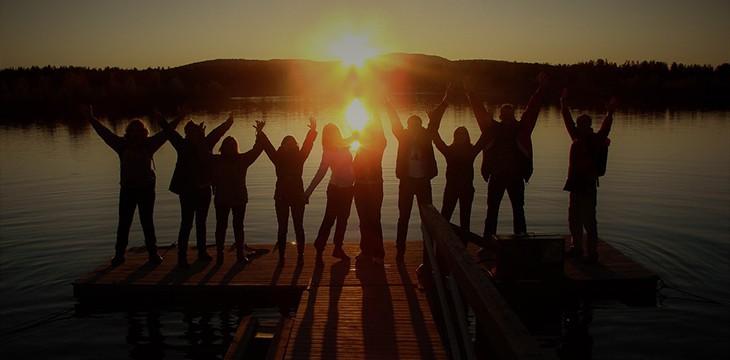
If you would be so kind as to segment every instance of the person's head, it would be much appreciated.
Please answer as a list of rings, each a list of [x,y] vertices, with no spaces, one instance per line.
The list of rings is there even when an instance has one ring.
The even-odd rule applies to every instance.
[[[511,104],[505,104],[500,107],[500,110],[499,119],[503,121],[507,121],[516,120],[515,115],[515,110],[513,105]]]
[[[592,125],[592,119],[589,115],[585,114],[582,114],[577,117],[576,122],[576,127],[578,130],[579,134],[591,133],[593,132]]]
[[[460,145],[471,144],[470,137],[468,130],[463,126],[458,126],[455,130],[453,134],[453,144],[458,145]]]
[[[125,139],[136,142],[139,142],[143,140],[148,137],[149,131],[141,120],[135,118],[130,121],[125,130],[125,136],[124,134]]]
[[[415,115],[411,115],[407,120],[407,126],[409,129],[413,129],[417,128],[422,127],[422,120],[419,116]]]
[[[299,149],[298,143],[294,137],[290,135],[286,135],[282,140],[279,149],[281,151],[295,151]]]
[[[199,139],[204,137],[204,132],[203,128],[204,126],[202,122],[199,124],[195,124],[192,120],[187,122],[184,128],[185,136],[186,138],[195,139]]]
[[[343,146],[344,141],[342,137],[341,133],[338,127],[335,124],[329,123],[323,127],[322,132],[322,145],[324,150],[332,150]]]
[[[234,155],[239,153],[238,148],[238,144],[236,140],[231,136],[227,136],[222,142],[219,150],[222,155]]]

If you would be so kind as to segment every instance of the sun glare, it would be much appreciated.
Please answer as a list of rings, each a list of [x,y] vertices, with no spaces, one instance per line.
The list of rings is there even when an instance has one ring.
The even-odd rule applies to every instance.
[[[366,109],[363,103],[358,99],[354,99],[348,106],[345,111],[345,118],[347,122],[351,129],[361,131],[368,120],[368,114]]]
[[[370,46],[368,37],[364,35],[345,34],[337,41],[331,45],[330,49],[333,55],[342,60],[343,64],[349,66],[353,65],[358,67],[362,67],[368,59],[377,55],[378,53],[376,49]]]
[[[361,131],[364,127],[368,120],[368,113],[363,103],[358,99],[353,99],[344,112],[345,119],[351,130],[356,131]],[[359,141],[354,141],[351,145],[350,149],[354,151],[358,149],[360,145]]]

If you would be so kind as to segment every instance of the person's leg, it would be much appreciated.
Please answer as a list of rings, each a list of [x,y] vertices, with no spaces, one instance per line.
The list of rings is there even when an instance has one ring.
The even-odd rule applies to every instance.
[[[597,190],[595,186],[587,190],[588,191],[582,197],[581,206],[581,216],[583,224],[587,234],[587,238],[586,247],[587,257],[586,261],[594,263],[597,261],[598,255],[597,249],[598,235],[596,214],[597,198]]]
[[[336,190],[334,185],[329,185],[327,191],[327,198],[324,216],[318,232],[317,238],[315,239],[314,246],[319,255],[324,251],[330,233],[336,218]]]
[[[228,224],[229,213],[231,208],[229,206],[221,205],[215,205],[216,227],[215,233],[215,237],[217,260],[220,264],[223,260],[225,251],[225,240]]]
[[[441,214],[446,220],[450,222],[458,200],[458,189],[455,188],[455,186],[451,186],[447,183],[444,189],[442,206],[441,210]]]
[[[414,192],[416,196],[419,209],[419,215],[420,213],[420,207],[424,205],[433,204],[432,197],[432,189],[431,184],[429,179],[424,178],[420,178],[415,181],[416,186]]]
[[[512,208],[513,216],[513,228],[514,234],[524,234],[527,232],[524,208],[524,198],[525,190],[524,181],[521,179],[514,179],[508,182],[507,187],[508,196],[509,196]]]
[[[303,262],[303,258],[305,242],[305,233],[303,223],[303,219],[304,215],[305,207],[303,200],[296,200],[291,202],[291,211],[292,221],[294,229],[296,239],[298,255],[297,261],[299,263]]]
[[[371,256],[369,253],[371,239],[372,237],[369,231],[370,229],[370,216],[368,203],[369,191],[368,186],[363,184],[355,184],[353,197],[357,214],[359,219],[360,239],[359,247],[362,255]]]
[[[396,246],[397,250],[396,261],[402,261],[406,248],[406,240],[410,216],[412,210],[414,191],[413,187],[409,179],[402,179],[399,184],[398,203],[399,216],[397,224]]]
[[[486,244],[491,244],[492,240],[492,236],[496,234],[500,204],[504,195],[505,187],[504,182],[492,176],[488,182],[487,191],[487,213],[485,221],[484,240]]]
[[[191,193],[179,194],[179,198],[181,213],[181,222],[178,237],[178,264],[183,267],[189,266],[187,262],[187,253],[189,238],[195,214],[194,197]]]
[[[571,245],[568,252],[568,256],[579,258],[583,256],[584,249],[583,248],[583,227],[580,195],[575,192],[570,192],[569,195],[568,220],[568,225],[571,236]]]
[[[470,233],[470,225],[471,213],[474,196],[474,188],[472,187],[469,189],[463,189],[459,195],[460,217],[460,227],[466,231]]]
[[[157,242],[153,218],[155,199],[155,190],[154,186],[151,186],[139,189],[138,205],[139,207],[139,217],[145,239],[145,243],[148,253],[148,258],[151,263],[161,263],[162,259],[157,252]]]
[[[371,185],[371,189],[368,203],[369,207],[370,220],[369,224],[370,232],[372,238],[370,251],[372,256],[378,261],[382,261],[384,257],[385,253],[383,242],[383,233],[381,219],[381,213],[383,200],[384,196],[383,191],[383,183]]]
[[[333,252],[333,256],[344,259],[350,259],[343,251],[342,248],[347,225],[351,210],[353,198],[353,187],[349,187],[347,188],[339,188],[338,191],[338,199],[336,206],[336,224],[333,242],[335,248]]]
[[[207,228],[207,217],[211,200],[211,187],[196,189],[195,211],[196,235],[198,254],[198,259],[203,260],[211,260],[212,258],[207,252],[206,248]]]
[[[285,256],[286,246],[286,240],[288,231],[289,213],[289,207],[287,203],[282,199],[275,199],[275,207],[278,225],[276,249],[279,251],[279,256],[280,262],[284,260]]]
[[[233,219],[234,238],[236,250],[237,260],[240,262],[248,262],[249,259],[246,256],[244,251],[245,243],[245,222],[246,204],[232,207]]]
[[[136,206],[136,200],[132,189],[125,187],[121,187],[119,196],[118,221],[115,249],[115,255],[111,262],[115,265],[119,265],[125,261],[125,254],[129,239],[129,234]]]

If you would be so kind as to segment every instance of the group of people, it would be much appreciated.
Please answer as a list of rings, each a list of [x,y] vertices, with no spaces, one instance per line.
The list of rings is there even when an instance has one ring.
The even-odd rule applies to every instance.
[[[301,146],[293,136],[286,135],[276,149],[264,132],[265,122],[255,121],[256,141],[250,150],[240,154],[237,141],[229,136],[223,139],[218,154],[213,154],[213,148],[233,125],[233,116],[207,134],[203,123],[186,122],[183,137],[175,129],[186,118],[183,112],[170,123],[160,114],[155,115],[162,130],[151,137],[142,120],[134,119],[128,124],[124,136],[118,136],[104,126],[89,112],[89,121],[101,138],[118,153],[120,160],[119,220],[113,266],[124,262],[132,218],[138,206],[150,263],[160,263],[152,217],[155,198],[155,177],[152,156],[168,139],[177,152],[177,160],[169,189],[180,197],[181,223],[178,238],[178,267],[189,268],[187,252],[190,234],[194,224],[196,229],[197,259],[210,262],[214,259],[206,250],[206,224],[208,211],[213,198],[216,220],[215,239],[217,263],[223,263],[228,220],[231,213],[237,261],[248,262],[244,237],[244,221],[248,196],[246,185],[247,168],[264,152],[274,165],[277,178],[274,195],[274,202],[278,224],[277,243],[280,264],[284,264],[289,218],[291,213],[297,245],[297,264],[303,263],[305,239],[303,220],[306,204],[327,173],[331,172],[326,191],[327,199],[324,215],[314,243],[316,265],[323,265],[323,254],[334,226],[332,257],[350,259],[342,248],[353,199],[360,222],[360,251],[357,260],[383,265],[385,255],[381,217],[383,201],[383,180],[382,161],[387,144],[382,122],[376,110],[362,130],[345,139],[336,124],[328,123],[322,129],[322,158],[316,173],[305,189],[303,179],[303,167],[318,135],[316,118],[309,117],[309,130]],[[518,120],[512,104],[501,105],[497,121],[476,93],[467,87],[467,97],[481,132],[473,144],[468,131],[463,125],[455,129],[452,143],[448,144],[438,135],[441,119],[453,95],[451,85],[436,108],[426,112],[429,120],[425,128],[419,115],[409,115],[405,128],[395,108],[386,96],[382,103],[388,115],[392,132],[398,143],[395,174],[399,181],[396,262],[404,261],[409,222],[415,196],[419,206],[432,203],[431,181],[438,173],[434,147],[446,157],[446,180],[441,213],[449,221],[458,202],[460,209],[460,228],[470,232],[471,209],[474,197],[474,160],[482,152],[481,174],[487,183],[487,209],[481,254],[491,252],[490,243],[496,231],[500,204],[506,190],[512,206],[514,235],[527,234],[524,207],[525,183],[531,178],[533,153],[531,138],[544,96],[547,76],[540,74],[538,87]],[[561,97],[562,115],[571,141],[568,175],[564,190],[569,191],[569,227],[573,243],[567,255],[581,260],[597,262],[596,189],[601,172],[599,154],[607,145],[616,99],[607,102],[607,113],[597,133],[592,130],[590,116],[582,113],[574,123],[568,104],[568,93],[566,89]],[[360,144],[353,157],[349,147],[356,139]],[[583,228],[587,233],[586,250],[583,244]]]

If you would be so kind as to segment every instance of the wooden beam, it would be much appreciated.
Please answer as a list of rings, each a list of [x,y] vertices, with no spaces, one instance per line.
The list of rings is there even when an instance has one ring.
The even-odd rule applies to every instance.
[[[437,253],[444,258],[451,274],[456,281],[464,296],[476,315],[477,323],[487,335],[500,358],[507,359],[540,359],[544,356],[538,345],[517,316],[471,256],[448,223],[432,204],[421,207],[421,214],[422,220],[427,230],[436,243]]]
[[[250,316],[246,316],[241,321],[237,331],[225,355],[224,360],[238,360],[244,358],[246,347],[255,334],[258,326],[258,322],[257,318]]]

